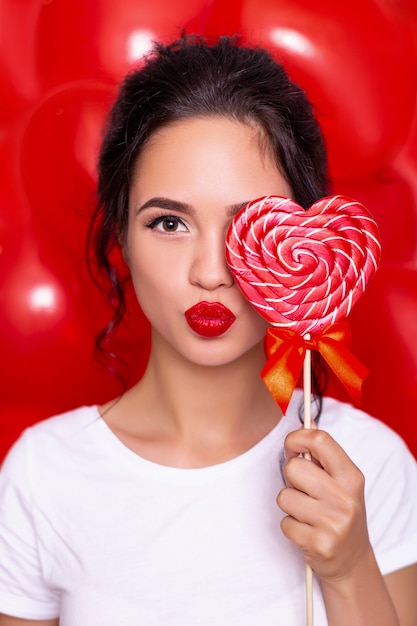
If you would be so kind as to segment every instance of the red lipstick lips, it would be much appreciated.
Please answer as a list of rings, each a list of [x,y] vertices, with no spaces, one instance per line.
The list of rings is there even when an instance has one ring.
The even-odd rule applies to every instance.
[[[236,319],[235,315],[226,307],[220,303],[216,302],[210,302],[202,301],[185,311],[185,317],[188,324],[192,330],[201,336],[209,338],[220,336],[226,332]]]

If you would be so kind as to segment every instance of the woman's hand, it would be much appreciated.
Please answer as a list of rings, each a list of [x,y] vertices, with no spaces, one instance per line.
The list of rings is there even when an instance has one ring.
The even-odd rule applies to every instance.
[[[284,535],[302,550],[306,560],[316,574],[323,580],[332,581],[344,578],[352,573],[360,560],[371,551],[368,534],[364,497],[364,476],[342,449],[329,434],[314,427],[310,429],[300,429],[289,434],[285,442],[285,452],[287,463],[284,470],[287,486],[278,494],[277,503],[286,515],[281,524]],[[302,455],[308,451],[311,455],[312,461],[305,459]]]
[[[285,443],[286,465],[284,470],[287,486],[278,494],[277,503],[286,515],[281,524],[284,535],[303,551],[306,561],[320,579],[325,603],[329,626],[407,626],[414,623],[414,613],[410,608],[410,594],[397,595],[395,607],[387,585],[380,571],[369,539],[364,498],[364,475],[329,434],[315,427],[311,429],[301,429],[288,434]],[[397,573],[406,580],[411,580],[412,572]],[[311,461],[303,457],[305,453],[311,454]]]

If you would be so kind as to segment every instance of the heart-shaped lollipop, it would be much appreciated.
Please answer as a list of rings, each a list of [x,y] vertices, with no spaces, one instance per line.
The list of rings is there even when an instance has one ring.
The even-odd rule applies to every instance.
[[[378,228],[373,218],[361,203],[344,196],[336,195],[320,199],[306,211],[293,200],[278,196],[267,196],[250,202],[232,221],[226,237],[226,258],[235,279],[244,295],[255,308],[272,326],[290,329],[301,335],[320,333],[323,329],[348,316],[352,308],[363,293],[378,267],[381,251]]]
[[[381,252],[378,228],[373,218],[362,204],[347,197],[337,195],[320,199],[306,211],[293,200],[278,196],[268,196],[252,201],[234,217],[226,237],[226,257],[232,273],[243,294],[253,306],[273,327],[267,330],[265,342],[267,361],[261,373],[266,384],[285,414],[302,367],[304,358],[313,349],[321,354],[355,400],[360,401],[362,383],[367,371],[345,345],[349,337],[349,330],[343,320],[363,293],[378,268]]]
[[[363,293],[378,267],[381,251],[377,225],[366,209],[360,203],[340,195],[320,199],[306,211],[291,199],[275,196],[267,196],[251,202],[234,217],[226,236],[226,257],[232,273],[242,292],[253,306],[274,328],[268,329],[265,344],[268,359],[261,373],[265,382],[284,414],[304,363],[304,427],[311,428],[310,401],[310,353],[311,349],[319,351],[355,399],[360,399],[361,386],[366,370],[342,343],[345,330],[343,320]],[[307,625],[313,624],[312,607],[312,568],[306,564]]]

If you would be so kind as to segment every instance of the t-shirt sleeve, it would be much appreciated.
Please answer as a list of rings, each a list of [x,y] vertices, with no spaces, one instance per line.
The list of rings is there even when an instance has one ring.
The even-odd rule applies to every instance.
[[[40,553],[32,502],[28,466],[27,433],[25,433],[14,446],[6,458],[0,472],[0,612],[16,617],[36,620],[57,618],[59,611],[59,600],[57,591],[49,587],[44,581],[42,557]]]
[[[331,431],[353,461],[361,470],[365,477],[365,496],[369,534],[379,566],[383,574],[387,574],[417,562],[417,462],[404,441],[398,434],[384,423],[350,406],[345,406],[342,411],[335,401],[331,403],[333,415],[331,419]]]
[[[383,456],[379,465],[378,471],[373,480],[368,480],[367,493],[367,513],[370,536],[379,565],[383,575],[417,562],[417,462],[402,440],[394,433],[388,444],[382,446]]]

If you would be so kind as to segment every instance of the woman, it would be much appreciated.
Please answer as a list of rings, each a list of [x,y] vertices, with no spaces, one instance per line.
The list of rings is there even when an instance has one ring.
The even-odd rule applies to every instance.
[[[39,424],[25,432],[9,454],[1,473],[0,578],[0,626],[36,625],[87,626],[118,624],[177,625],[295,626],[305,624],[305,560],[314,572],[314,613],[317,626],[416,626],[417,542],[416,463],[399,437],[379,422],[345,404],[324,397],[320,407],[320,429],[302,430],[298,419],[299,395],[295,393],[288,413],[283,416],[259,376],[264,362],[263,340],[267,325],[242,296],[225,262],[224,237],[233,215],[250,200],[268,194],[291,196],[305,208],[327,193],[326,162],[322,138],[306,97],[265,51],[242,47],[226,37],[214,42],[185,37],[169,46],[158,46],[143,67],[126,78],[110,118],[99,161],[99,202],[94,221],[96,259],[108,273],[119,299],[114,324],[119,321],[124,309],[121,282],[109,259],[115,245],[120,245],[140,304],[151,325],[152,343],[148,366],[142,379],[119,398],[101,407],[83,407]],[[314,464],[301,456],[310,450]]]

